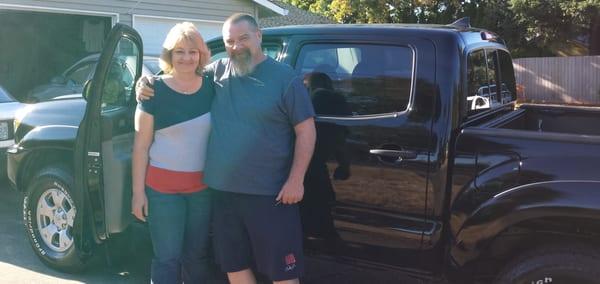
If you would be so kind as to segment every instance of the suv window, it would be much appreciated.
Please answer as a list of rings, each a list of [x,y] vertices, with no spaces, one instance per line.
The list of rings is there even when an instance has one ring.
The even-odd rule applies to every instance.
[[[301,50],[295,65],[296,71],[303,75],[314,72],[324,73],[331,79],[334,90],[345,98],[353,115],[365,115],[382,114],[403,111],[407,109],[412,87],[413,65],[413,51],[409,47],[401,46],[356,44],[349,43],[347,44],[308,44],[303,46]]]

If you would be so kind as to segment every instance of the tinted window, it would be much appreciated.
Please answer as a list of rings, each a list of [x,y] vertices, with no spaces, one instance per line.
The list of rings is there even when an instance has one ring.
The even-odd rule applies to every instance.
[[[282,49],[282,45],[272,44],[263,44],[262,49],[263,49],[263,53],[272,58],[276,59],[279,55]],[[226,50],[219,50],[217,51],[212,53],[211,58],[211,62],[224,58],[228,57]]]
[[[0,103],[9,102],[11,102],[15,100],[10,96],[6,90],[1,87],[0,88]]]
[[[478,50],[469,54],[467,65],[467,106],[468,114],[470,115],[490,108],[488,81],[486,59],[484,50]]]
[[[499,72],[495,72],[498,70],[497,61],[497,52],[494,50],[486,50],[487,68],[489,86],[490,94],[490,100],[492,103],[499,102],[499,97],[497,94],[497,85]]]
[[[95,70],[95,63],[86,63],[82,65],[77,67],[66,75],[67,80],[71,81],[77,84],[78,85],[83,85],[87,80],[92,72]]]
[[[302,47],[295,66],[296,70],[303,75],[313,72],[325,73],[331,80],[335,92],[342,95],[346,100],[353,115],[363,115],[380,114],[404,111],[407,107],[411,92],[413,61],[413,52],[409,47],[378,45],[350,44],[310,44]]]
[[[159,62],[158,59],[145,59],[144,61],[143,59],[143,64],[149,69],[152,74],[156,74],[161,70],[159,66]]]
[[[470,53],[468,57],[467,76],[468,87],[467,88],[467,109],[469,115],[474,114],[489,109],[498,107],[510,102],[514,99],[515,90],[514,81],[514,74],[510,57],[506,51],[487,49],[489,50],[478,50]],[[504,82],[501,78],[506,78]],[[502,73],[506,73],[503,77]]]
[[[508,52],[500,50],[498,51],[499,61],[500,79],[502,83],[502,97],[501,99],[505,102],[509,102],[516,99],[516,89],[515,78],[512,60]]]
[[[137,46],[127,38],[122,38],[119,44],[119,48],[116,50],[104,82],[102,98],[102,112],[118,109],[127,106],[131,100],[135,74],[134,73],[137,69],[137,63],[138,53]]]

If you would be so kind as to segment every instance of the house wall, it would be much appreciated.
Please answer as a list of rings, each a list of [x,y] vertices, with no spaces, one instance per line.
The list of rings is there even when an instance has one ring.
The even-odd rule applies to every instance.
[[[51,12],[71,14],[110,15],[114,17],[116,22],[132,25],[132,15],[137,14],[202,20],[223,21],[231,14],[237,12],[244,12],[256,15],[257,10],[255,2],[247,0],[204,0],[200,1],[184,0],[107,0],[101,1],[79,0],[3,0],[0,3],[0,9],[13,9],[17,10]]]

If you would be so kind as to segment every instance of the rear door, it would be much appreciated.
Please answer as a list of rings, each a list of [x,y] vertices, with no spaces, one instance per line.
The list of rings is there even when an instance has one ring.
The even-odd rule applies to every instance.
[[[95,235],[100,239],[105,239],[111,234],[123,231],[133,219],[130,214],[131,186],[131,157],[134,134],[133,118],[136,104],[133,85],[142,72],[142,42],[138,33],[128,26],[117,24],[110,33],[106,41],[92,80],[87,82],[84,92],[87,102],[86,112],[79,129],[76,148],[77,178],[79,183],[85,190],[85,203],[93,219]]]
[[[287,51],[289,62],[301,76],[315,72],[325,74],[332,82],[335,95],[331,97],[311,94],[317,115],[317,145],[313,160],[326,161],[321,165],[312,164],[305,185],[305,206],[302,218],[306,228],[317,231],[314,236],[308,235],[306,246],[320,253],[346,257],[363,261],[405,267],[419,266],[418,256],[424,240],[430,237],[436,225],[426,219],[429,158],[432,138],[431,128],[432,90],[428,85],[433,68],[422,68],[418,70],[416,66],[433,66],[433,44],[429,41],[415,38],[395,39],[344,35],[315,38],[294,38]],[[331,206],[334,233],[327,225],[322,206]]]

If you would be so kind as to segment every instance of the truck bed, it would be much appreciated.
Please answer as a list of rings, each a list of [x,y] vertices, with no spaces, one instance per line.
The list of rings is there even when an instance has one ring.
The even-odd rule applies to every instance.
[[[600,153],[600,108],[559,106],[537,105],[524,105],[517,109],[480,125],[463,128],[457,140],[457,153],[466,157],[470,155],[476,156],[477,171],[475,175],[475,183],[479,189],[487,194],[483,201],[502,191],[531,183],[557,181],[600,181]]]
[[[560,106],[538,105],[523,105],[516,111],[497,120],[491,122],[485,126],[495,128],[519,130],[554,133],[558,133],[582,135],[600,135],[600,108],[596,107],[578,107]]]

